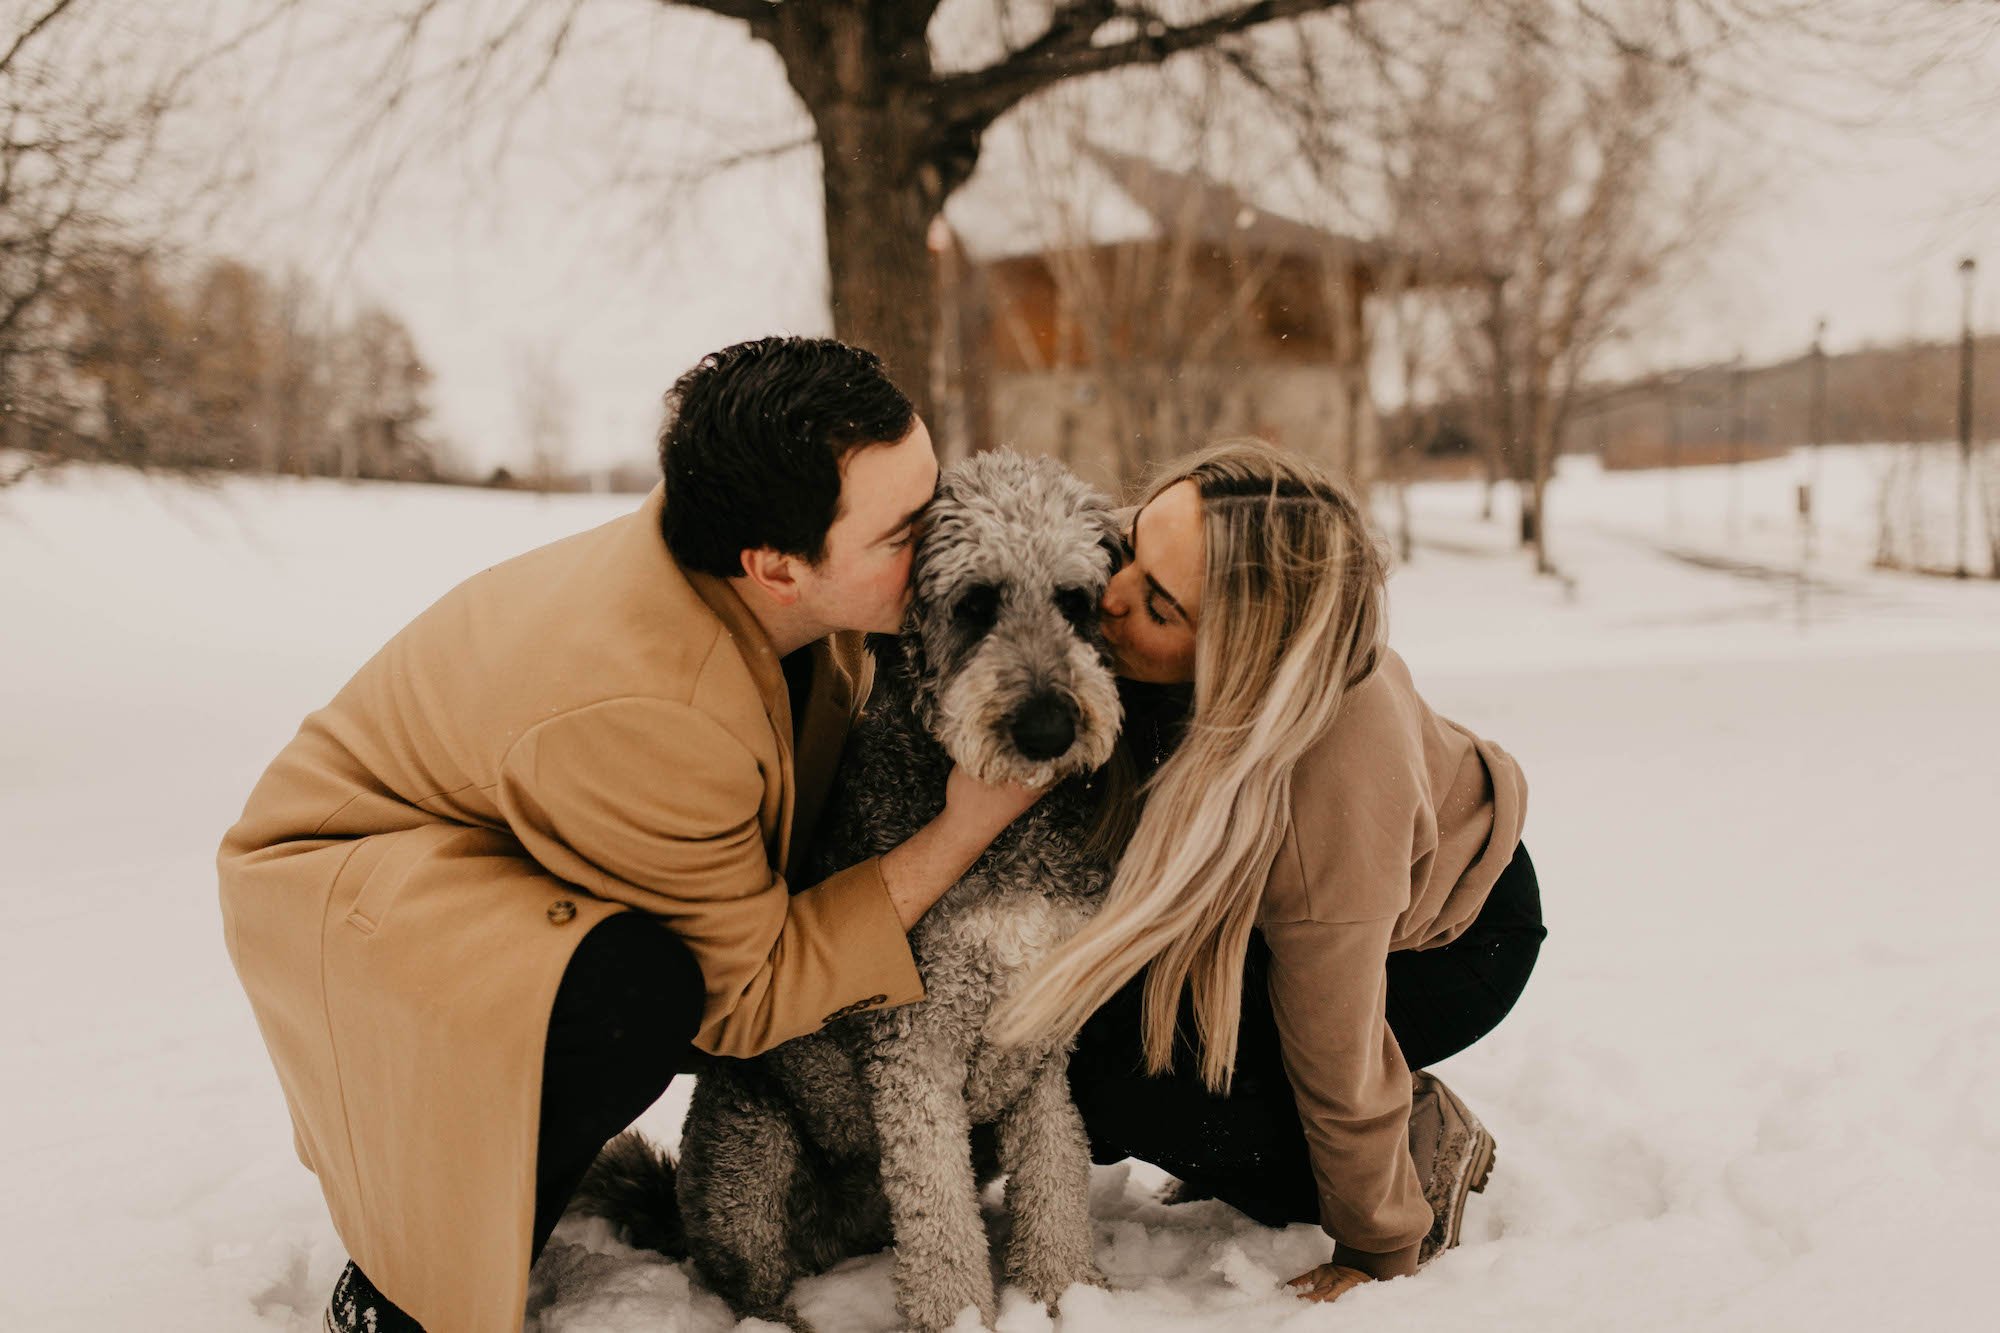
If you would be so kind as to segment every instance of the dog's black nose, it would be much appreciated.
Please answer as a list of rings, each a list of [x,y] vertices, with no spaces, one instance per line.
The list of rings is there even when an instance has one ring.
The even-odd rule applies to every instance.
[[[1074,706],[1055,694],[1043,693],[1034,696],[1017,711],[1011,720],[1011,733],[1016,749],[1026,758],[1037,761],[1053,759],[1068,751],[1074,739],[1076,716]]]

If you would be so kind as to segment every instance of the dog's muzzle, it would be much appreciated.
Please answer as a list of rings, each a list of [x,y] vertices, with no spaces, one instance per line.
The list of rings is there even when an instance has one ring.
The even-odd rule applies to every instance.
[[[1058,758],[1069,750],[1075,740],[1077,715],[1075,706],[1060,696],[1046,691],[1033,696],[1016,711],[1010,721],[1010,733],[1014,745],[1021,755],[1032,761],[1043,762]]]

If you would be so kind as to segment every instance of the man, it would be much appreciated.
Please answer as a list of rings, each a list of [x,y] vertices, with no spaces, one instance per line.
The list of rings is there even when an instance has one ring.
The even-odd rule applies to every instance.
[[[788,882],[869,679],[859,631],[894,632],[905,613],[911,542],[938,475],[928,432],[872,354],[828,340],[777,338],[732,346],[705,359],[675,383],[659,447],[665,481],[634,514],[503,563],[461,584],[400,632],[296,735],[263,776],[218,854],[225,936],[287,1096],[300,1157],[317,1175],[350,1258],[326,1318],[330,1329],[518,1330],[530,1265],[598,1148],[652,1103],[692,1054],[753,1055],[856,1008],[911,1003],[923,994],[904,933],[1037,794],[954,776],[944,813],[902,846],[809,887]]]

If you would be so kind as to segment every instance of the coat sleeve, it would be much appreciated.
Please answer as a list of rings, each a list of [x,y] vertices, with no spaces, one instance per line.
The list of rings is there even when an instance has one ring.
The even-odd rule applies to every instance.
[[[1411,1075],[1386,1020],[1386,962],[1394,917],[1358,921],[1266,923],[1262,928],[1270,951],[1269,991],[1286,1072],[1297,1104],[1319,1195],[1322,1226],[1337,1242],[1334,1261],[1384,1278],[1415,1271],[1418,1249],[1433,1220],[1408,1149],[1408,1123],[1412,1099]]]
[[[685,940],[704,974],[707,1003],[694,1044],[715,1055],[750,1056],[822,1026],[840,1010],[908,1003],[924,996],[913,957],[874,857],[795,894],[772,867],[759,818],[766,783],[753,754],[718,722],[694,706],[662,699],[628,698],[598,703],[538,724],[512,746],[501,765],[497,801],[528,852],[555,874],[597,895],[658,916]]]

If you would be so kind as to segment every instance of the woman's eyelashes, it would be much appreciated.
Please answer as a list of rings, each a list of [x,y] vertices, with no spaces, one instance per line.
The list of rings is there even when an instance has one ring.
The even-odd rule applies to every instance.
[[[1113,573],[1119,572],[1131,562],[1135,551],[1136,515],[1134,521],[1123,533],[1116,534]],[[1149,586],[1142,599],[1143,608],[1149,619],[1163,627],[1171,623],[1157,610],[1154,593]]]

